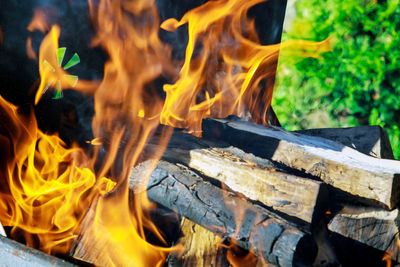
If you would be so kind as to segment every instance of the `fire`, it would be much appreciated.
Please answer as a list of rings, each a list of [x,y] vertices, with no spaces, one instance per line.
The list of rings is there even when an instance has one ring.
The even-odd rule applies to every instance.
[[[185,128],[189,128],[196,133],[201,132],[201,120],[206,117],[224,117],[233,114],[243,117],[250,113],[253,121],[267,125],[266,114],[271,102],[274,83],[274,78],[280,49],[285,50],[287,54],[297,53],[306,56],[318,56],[317,51],[323,52],[330,49],[328,40],[320,43],[301,41],[293,41],[282,44],[264,46],[259,44],[258,37],[254,27],[254,21],[247,17],[247,11],[253,6],[265,0],[237,0],[233,1],[210,1],[205,4],[186,13],[180,21],[173,19],[165,20],[160,27],[170,32],[187,23],[189,40],[186,50],[186,56],[177,80],[174,84],[165,85],[166,98],[160,120],[164,124]],[[266,88],[261,84],[266,80]],[[201,50],[200,56],[195,55],[200,53],[196,50]]]
[[[102,195],[110,191],[116,183],[106,178],[96,179],[94,174],[90,170],[89,166],[85,166],[85,162],[90,162],[79,148],[66,149],[62,140],[57,136],[47,135],[38,130],[36,121],[33,116],[28,117],[18,114],[17,108],[0,97],[0,111],[2,116],[7,115],[6,131],[13,136],[1,135],[1,145],[3,152],[8,154],[7,167],[1,170],[3,174],[2,189],[0,195],[0,217],[3,224],[13,226],[13,234],[18,234],[18,230],[23,230],[27,245],[36,246],[39,241],[39,248],[47,252],[67,252],[76,235],[77,228],[82,217],[96,195]]]
[[[49,30],[49,26],[46,18],[46,14],[45,10],[37,8],[34,12],[33,18],[31,22],[27,27],[28,31],[32,32],[36,30],[38,30],[44,33]]]
[[[389,253],[385,252],[383,257],[382,260],[383,261],[387,262],[386,263],[386,267],[391,267],[392,263],[391,256]]]
[[[201,129],[201,120],[206,117],[224,117],[231,114],[245,116],[249,113],[254,121],[266,124],[266,113],[271,101],[275,70],[280,49],[286,49],[289,53],[312,56],[329,49],[329,41],[318,43],[298,41],[268,46],[260,46],[253,21],[247,17],[247,11],[253,6],[265,0],[223,0],[211,1],[186,13],[180,21],[169,19],[161,23],[153,0],[88,0],[91,17],[96,33],[91,45],[100,46],[110,56],[104,67],[104,78],[100,81],[79,81],[73,89],[94,97],[95,111],[92,126],[94,139],[86,141],[93,146],[90,153],[74,145],[69,149],[58,136],[45,134],[39,130],[34,115],[20,115],[17,108],[0,97],[0,117],[6,121],[4,130],[0,126],[0,145],[7,159],[3,172],[5,178],[1,188],[0,201],[0,220],[5,225],[12,226],[14,236],[20,235],[21,230],[28,245],[39,248],[49,253],[67,253],[75,240],[79,227],[84,227],[93,243],[105,244],[101,254],[102,265],[121,266],[130,263],[139,266],[160,266],[169,251],[180,249],[155,246],[146,241],[145,231],[150,230],[162,240],[162,235],[149,218],[147,212],[152,206],[144,194],[138,194],[130,207],[128,179],[132,167],[136,164],[147,141],[160,123],[187,129],[199,136]],[[45,92],[54,89],[58,80],[62,88],[71,87],[76,81],[57,62],[58,39],[62,30],[56,25],[48,26],[43,11],[37,10],[28,30],[48,31],[40,47],[39,58],[40,83],[33,103],[38,103]],[[189,39],[184,62],[177,62],[171,55],[171,48],[161,42],[158,36],[159,28],[173,31],[187,23]],[[174,83],[164,85],[165,99],[158,95],[152,83],[162,75],[169,77]],[[160,158],[171,134],[170,130],[165,133],[154,158]],[[89,208],[93,213],[93,224],[79,225]],[[28,39],[27,49],[31,59],[36,57]],[[242,216],[238,213],[238,226]]]

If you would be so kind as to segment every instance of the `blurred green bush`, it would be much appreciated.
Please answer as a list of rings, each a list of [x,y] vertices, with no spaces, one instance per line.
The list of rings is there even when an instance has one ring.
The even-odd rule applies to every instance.
[[[341,127],[361,125],[380,125],[388,131],[396,159],[400,156],[400,20],[400,0],[379,1],[375,0],[297,0],[296,5],[297,15],[288,31],[283,33],[283,40],[294,39],[301,39],[319,41],[331,36],[334,47],[332,52],[324,53],[320,59],[308,58],[295,63],[284,59],[280,60],[278,69],[276,90],[272,104],[283,127],[289,130],[323,127]]]

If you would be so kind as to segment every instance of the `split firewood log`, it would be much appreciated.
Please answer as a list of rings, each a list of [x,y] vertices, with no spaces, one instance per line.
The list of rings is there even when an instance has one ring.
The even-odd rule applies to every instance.
[[[141,163],[133,169],[130,179],[130,190],[136,194],[146,193],[150,200],[172,210],[218,235],[223,239],[244,249],[253,251],[256,256],[266,262],[281,266],[301,266],[301,264],[309,265],[314,261],[317,251],[316,245],[311,235],[296,228],[295,224],[290,223],[262,207],[252,203],[232,192],[226,191],[206,181],[191,170],[184,166],[163,161],[158,162],[157,166],[152,173],[148,182],[142,179],[154,163],[149,160]],[[93,212],[89,211],[82,223],[82,229],[71,253],[75,258],[99,265],[101,265],[102,250],[107,249],[107,242],[101,244],[91,241],[88,234],[85,230],[94,220]],[[144,182],[147,186],[145,192],[140,190]]]
[[[343,128],[332,128],[310,129],[295,131],[297,133],[324,138],[337,142],[349,147],[353,148],[361,153],[378,158],[390,159],[394,159],[393,153],[388,135],[382,127],[376,125],[374,126],[363,126]]]
[[[368,156],[353,149],[327,139],[288,132],[280,128],[274,127],[265,127],[238,119],[227,118],[229,119],[203,119],[203,137],[211,139],[225,139],[229,144],[260,157],[268,159],[318,178],[342,192],[349,194],[362,202],[382,206],[388,209],[394,209],[399,202],[400,171],[400,162],[392,160],[379,159]]]
[[[400,253],[399,222],[400,222],[398,209],[391,211],[387,211],[382,209],[371,207],[345,206],[342,210],[338,212],[328,224],[328,228],[331,233],[340,235],[344,237],[366,245],[381,251],[382,254],[386,253],[392,259],[397,262],[400,262]]]
[[[5,237],[6,237],[6,233],[0,221],[0,235],[1,235]]]
[[[297,266],[303,264],[311,264],[316,256],[316,244],[310,235],[295,228],[292,224],[261,207],[251,203],[232,192],[226,191],[206,181],[185,166],[160,161],[151,176],[147,186],[147,194],[149,199],[177,212],[181,215],[243,248],[254,252],[256,256],[270,263],[282,266]],[[150,163],[147,161],[134,168],[131,174],[131,187],[134,192],[143,173],[147,170]]]
[[[241,266],[268,267],[272,267],[276,265],[257,259],[254,254],[248,251],[242,250],[239,248],[224,244],[224,239],[203,227],[183,217],[181,224],[182,237],[177,241],[186,249],[182,256],[172,252],[167,259],[168,267],[175,267],[188,266],[193,267],[216,266],[220,267]]]
[[[314,221],[319,219],[326,209],[328,198],[328,192],[327,187],[324,183],[310,179],[299,177],[292,174],[284,173],[282,169],[270,161],[257,157],[250,153],[246,153],[239,149],[222,142],[213,142],[204,140],[191,135],[175,131],[171,138],[167,148],[162,157],[166,161],[184,164],[204,176],[215,182],[222,183],[223,186],[227,186],[232,190],[241,194],[254,201],[258,201],[276,211],[280,214],[284,214],[298,222],[310,226]],[[152,146],[150,143],[147,148],[148,154],[152,150],[156,150],[158,146]],[[150,141],[152,143],[158,143],[157,137]]]
[[[187,266],[194,267],[213,266],[228,267],[229,263],[227,259],[226,249],[223,245],[223,240],[220,236],[193,222],[183,217],[180,227],[183,236],[179,238],[178,243],[182,245],[185,249],[182,256],[172,253],[169,256],[167,260],[169,267],[174,267]]]
[[[77,262],[77,264],[73,264],[69,262],[64,260],[45,253],[36,249],[32,248],[10,239],[1,235],[0,236],[0,258],[1,266],[39,266],[48,267],[52,266],[75,267],[80,266],[81,262]]]

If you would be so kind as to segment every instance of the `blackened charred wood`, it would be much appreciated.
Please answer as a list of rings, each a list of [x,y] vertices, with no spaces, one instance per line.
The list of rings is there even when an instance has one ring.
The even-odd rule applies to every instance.
[[[391,209],[395,208],[399,201],[400,173],[400,162],[392,160],[379,159],[368,156],[353,149],[327,139],[288,132],[278,127],[265,127],[241,120],[237,118],[229,118],[225,119],[203,119],[203,137],[213,139],[222,139],[232,145],[258,156],[300,171],[318,178],[342,192],[352,195],[359,201]]]
[[[338,212],[328,224],[328,228],[331,233],[340,235],[371,247],[381,251],[382,253],[386,252],[395,262],[400,262],[400,247],[399,228],[398,226],[400,221],[398,209],[391,211],[386,211],[378,208],[366,207],[345,206],[342,210]]]
[[[166,149],[162,158],[167,161],[180,163],[197,171],[202,175],[229,187],[232,190],[241,194],[254,201],[258,201],[265,205],[282,214],[288,215],[287,217],[303,224],[308,227],[323,214],[327,206],[328,194],[327,186],[321,182],[277,171],[278,167],[271,162],[220,142],[211,142],[180,132],[174,132]],[[157,144],[157,139],[151,141]],[[150,144],[147,149],[151,148]]]
[[[340,262],[338,258],[337,254],[331,240],[329,236],[329,231],[328,233],[326,218],[323,218],[313,229],[312,234],[318,247],[318,253],[314,262],[313,266],[327,267],[328,266],[340,266]]]
[[[346,146],[356,149],[356,150],[365,154],[371,156],[378,158],[390,159],[394,159],[393,153],[388,135],[382,127],[376,125],[374,126],[363,126],[344,128],[331,128],[311,129],[296,131],[296,132],[301,134],[320,137],[332,140],[340,143]]]
[[[181,215],[217,234],[223,238],[228,239],[244,249],[251,250],[258,256],[273,264],[281,266],[292,266],[311,265],[316,255],[316,244],[310,235],[297,229],[284,220],[278,217],[259,206],[250,203],[234,193],[226,191],[205,181],[192,171],[185,167],[169,163],[164,161],[160,161],[151,176],[147,186],[147,194],[149,199],[177,212]],[[134,192],[137,185],[141,183],[140,179],[147,170],[150,163],[146,161],[134,168],[131,174],[130,186]]]

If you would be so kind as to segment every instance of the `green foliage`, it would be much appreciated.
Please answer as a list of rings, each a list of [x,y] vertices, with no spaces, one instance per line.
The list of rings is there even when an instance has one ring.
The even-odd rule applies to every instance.
[[[283,40],[294,39],[302,39],[318,41],[331,37],[334,48],[332,52],[324,53],[320,59],[308,58],[294,64],[284,60],[280,61],[277,78],[278,83],[273,102],[273,106],[283,126],[289,130],[319,127],[341,127],[361,125],[380,125],[388,131],[396,159],[400,156],[400,53],[400,0],[375,1],[371,0],[298,0],[296,4],[297,15],[289,31],[283,34]]]

